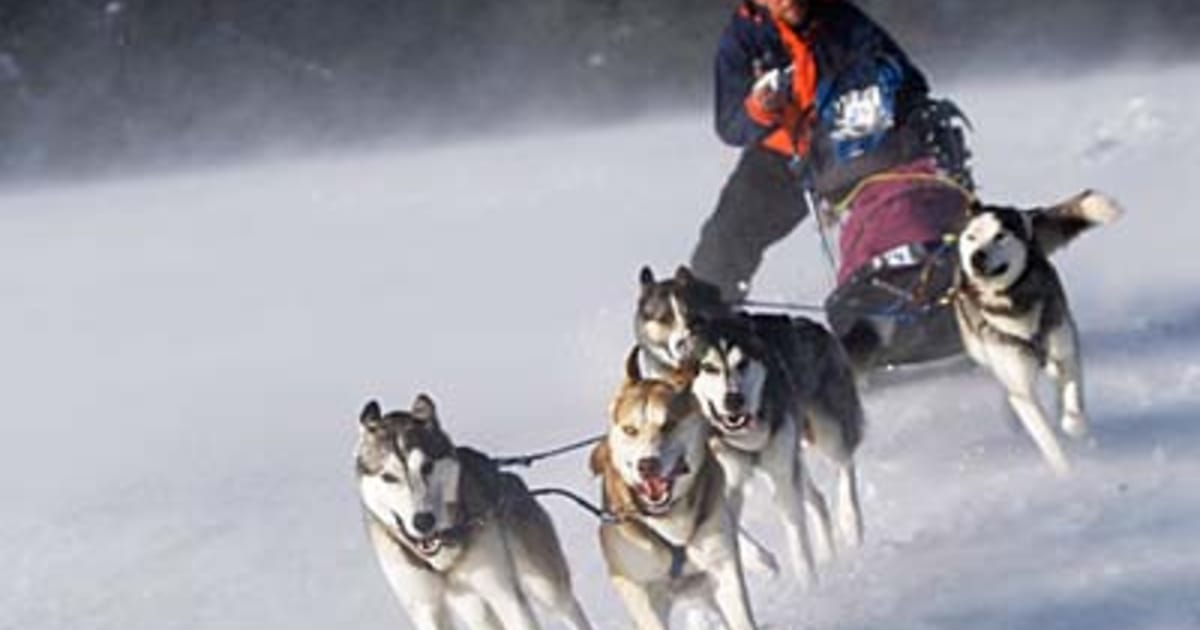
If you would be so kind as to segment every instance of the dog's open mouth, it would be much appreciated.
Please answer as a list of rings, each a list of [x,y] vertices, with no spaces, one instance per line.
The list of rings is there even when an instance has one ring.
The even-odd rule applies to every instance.
[[[426,556],[433,556],[440,552],[442,548],[442,540],[436,535],[420,538],[412,535],[405,526],[402,518],[398,514],[393,514],[396,525],[405,538],[409,541],[417,552]]]
[[[733,414],[721,413],[710,401],[710,417],[714,419],[714,423],[717,429],[724,433],[737,433],[751,429],[755,423],[755,415],[747,412]]]
[[[428,556],[436,555],[442,549],[442,544],[440,539],[435,537],[431,538],[427,538],[414,541],[414,545],[419,553]]]
[[[660,514],[666,512],[670,506],[674,497],[674,483],[677,478],[691,472],[684,458],[680,457],[670,474],[644,477],[640,483],[635,487],[644,509],[651,514]]]
[[[986,271],[986,275],[990,277],[994,277],[1001,276],[1008,272],[1010,268],[1009,263],[1005,262],[997,266]]]

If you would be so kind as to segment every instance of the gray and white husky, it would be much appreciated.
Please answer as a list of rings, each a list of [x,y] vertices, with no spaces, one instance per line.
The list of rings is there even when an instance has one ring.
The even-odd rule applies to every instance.
[[[861,441],[866,421],[849,360],[832,334],[811,320],[778,316],[737,314],[721,300],[719,290],[680,267],[673,278],[656,280],[650,268],[642,269],[635,327],[640,368],[653,376],[695,361],[700,368],[692,387],[723,445],[724,463],[742,462],[726,472],[738,488],[748,472],[759,469],[770,478],[789,533],[793,561],[799,573],[809,571],[801,524],[796,519],[792,497],[803,496],[829,549],[828,514],[824,501],[804,472],[800,448],[801,438],[816,446],[838,469],[837,524],[845,544],[856,546],[862,541],[862,520],[853,455]],[[748,550],[757,546],[752,539],[741,539]]]
[[[1044,368],[1056,383],[1061,407],[1061,427],[1069,436],[1082,437],[1087,431],[1078,336],[1062,282],[1047,257],[1091,227],[1111,223],[1122,214],[1118,205],[1106,196],[1089,191],[1053,207],[1026,211],[978,205],[958,238],[961,279],[953,304],[966,352],[981,365],[988,367],[1006,389],[1009,402],[1051,468],[1061,476],[1071,468],[1036,395],[1037,375]]]
[[[371,400],[362,411],[356,457],[358,487],[364,508],[368,533],[387,580],[418,629],[452,629],[452,613],[470,628],[530,629],[540,627],[529,602],[540,604],[577,630],[591,628],[572,590],[570,573],[551,519],[517,475],[501,472],[489,458],[469,448],[455,447],[440,425],[433,400],[422,393],[408,411],[382,412],[379,404]]]

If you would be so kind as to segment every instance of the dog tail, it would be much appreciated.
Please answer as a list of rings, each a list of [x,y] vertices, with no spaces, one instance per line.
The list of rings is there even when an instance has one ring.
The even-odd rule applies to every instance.
[[[1049,208],[1034,210],[1032,214],[1032,235],[1039,249],[1047,255],[1067,245],[1085,231],[1094,227],[1110,224],[1118,220],[1123,213],[1120,204],[1107,195],[1091,190],[1087,190],[1061,203]]]

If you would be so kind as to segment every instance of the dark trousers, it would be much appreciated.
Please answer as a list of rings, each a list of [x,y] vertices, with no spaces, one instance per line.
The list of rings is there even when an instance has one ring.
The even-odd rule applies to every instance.
[[[757,146],[744,150],[736,167],[723,188],[716,209],[703,226],[699,242],[693,252],[690,265],[697,276],[718,286],[727,300],[734,301],[744,299],[749,290],[750,280],[760,265],[765,249],[786,236],[809,214],[800,180],[789,166],[789,158]]]

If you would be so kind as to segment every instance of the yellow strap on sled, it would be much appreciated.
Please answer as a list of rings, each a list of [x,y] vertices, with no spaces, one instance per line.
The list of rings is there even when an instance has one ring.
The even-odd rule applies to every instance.
[[[862,179],[839,201],[833,207],[833,214],[839,218],[843,217],[859,194],[867,187],[873,184],[888,182],[916,182],[935,183],[954,189],[962,195],[966,203],[964,209],[968,208],[977,201],[974,193],[950,177],[940,174],[916,173],[893,173],[883,172]]]

